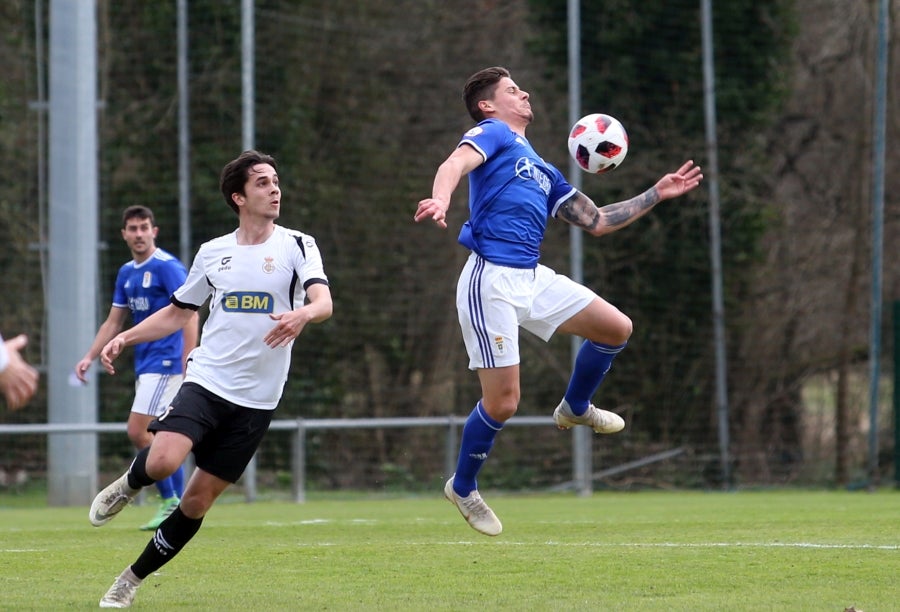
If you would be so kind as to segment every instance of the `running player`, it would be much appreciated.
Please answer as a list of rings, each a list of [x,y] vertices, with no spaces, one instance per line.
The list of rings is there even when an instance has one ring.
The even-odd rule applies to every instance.
[[[201,245],[184,284],[174,294],[170,304],[138,325],[117,335],[101,350],[101,361],[110,375],[115,373],[112,363],[125,347],[161,337],[183,326],[208,299],[210,313],[204,324],[201,343],[192,354],[185,380],[165,414],[150,425],[155,437],[149,447],[139,452],[127,472],[97,495],[88,514],[92,524],[99,527],[115,517],[143,488],[171,474],[192,451],[197,466],[175,511],[160,525],[142,553],[117,578],[99,603],[101,607],[130,607],[141,581],[173,558],[199,530],[204,517],[220,494],[240,477],[267,431],[288,375],[293,343],[308,323],[320,323],[332,315],[332,299],[319,248],[312,236],[276,225],[282,203],[275,159],[255,151],[246,151],[223,168],[220,183],[225,202],[239,215],[238,229]]]

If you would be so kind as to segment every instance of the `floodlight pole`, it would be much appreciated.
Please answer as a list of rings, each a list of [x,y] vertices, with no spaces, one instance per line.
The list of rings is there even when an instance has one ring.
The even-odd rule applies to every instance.
[[[713,61],[713,36],[711,0],[701,0],[701,20],[703,56],[704,108],[708,161],[704,172],[709,188],[709,220],[713,326],[715,359],[715,401],[718,425],[722,487],[728,490],[732,483],[730,454],[729,423],[729,412],[727,392],[727,376],[721,248],[719,173],[717,151],[715,84]]]
[[[581,117],[580,40],[580,0],[568,0],[569,115],[569,125],[573,124]],[[589,496],[593,491],[592,472],[592,432],[589,428],[578,427],[572,428],[573,436],[573,479],[576,490],[580,496]],[[579,283],[583,283],[583,231],[571,225],[569,230],[570,242],[570,274],[572,279]],[[582,190],[582,174],[574,159],[569,158],[569,180],[571,185],[577,189]],[[572,362],[574,367],[574,362],[583,340],[576,336],[571,337]]]
[[[886,107],[887,92],[889,0],[881,0],[879,6],[877,48],[876,52],[875,105],[873,123],[872,236],[872,279],[870,345],[869,349],[870,371],[870,409],[868,471],[869,489],[878,485],[878,415],[881,347],[883,239],[884,209]]]
[[[191,265],[192,252],[191,247],[190,198],[191,185],[190,170],[189,75],[188,52],[188,21],[187,0],[177,0],[177,79],[178,101],[178,173],[179,195],[179,252],[181,261],[187,266]]]
[[[242,46],[242,138],[243,150],[250,150],[255,148],[255,25],[254,0],[241,0]],[[255,453],[245,470],[244,480],[246,501],[251,502],[255,500],[257,495],[256,482],[257,459]]]

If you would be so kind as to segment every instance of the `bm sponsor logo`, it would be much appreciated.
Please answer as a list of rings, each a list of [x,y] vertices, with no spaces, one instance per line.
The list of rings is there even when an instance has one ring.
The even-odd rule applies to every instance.
[[[224,311],[229,312],[260,313],[272,313],[274,310],[274,298],[270,294],[263,292],[232,292],[224,295],[222,299],[222,304]]]

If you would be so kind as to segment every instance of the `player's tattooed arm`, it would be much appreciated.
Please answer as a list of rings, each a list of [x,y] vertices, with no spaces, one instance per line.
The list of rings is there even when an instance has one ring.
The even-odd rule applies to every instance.
[[[661,201],[660,196],[655,186],[641,194],[630,199],[599,207],[587,196],[581,192],[577,192],[562,204],[558,211],[557,216],[568,223],[584,229],[593,235],[603,235],[624,227],[643,215]]]

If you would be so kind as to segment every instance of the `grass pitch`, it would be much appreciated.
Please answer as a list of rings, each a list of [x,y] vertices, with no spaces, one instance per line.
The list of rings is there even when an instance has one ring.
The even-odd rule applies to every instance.
[[[878,611],[900,610],[900,493],[888,490],[872,493],[790,491],[723,493],[678,492],[598,493],[587,499],[568,495],[484,495],[504,523],[504,533],[492,539],[472,531],[452,506],[441,498],[366,498],[315,500],[302,504],[224,500],[213,508],[197,536],[179,556],[143,582],[134,609],[225,610],[608,610],[643,611],[704,610]],[[0,560],[0,610],[94,609],[116,575],[140,553],[151,535],[136,528],[152,514],[151,506],[126,509],[116,520],[98,530],[87,523],[87,508],[12,507],[0,500]]]

